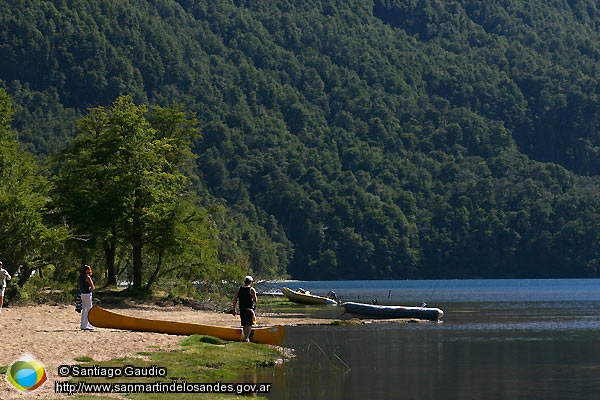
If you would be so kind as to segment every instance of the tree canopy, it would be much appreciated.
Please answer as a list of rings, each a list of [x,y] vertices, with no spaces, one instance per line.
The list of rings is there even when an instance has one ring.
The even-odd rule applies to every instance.
[[[11,101],[5,90],[0,89],[0,254],[2,255],[3,267],[16,276],[20,272],[19,280],[40,267],[57,259],[62,251],[62,245],[68,238],[67,227],[59,223],[53,223],[49,217],[51,211],[48,199],[50,185],[42,175],[40,169],[32,155],[21,149],[15,132],[10,129],[14,109]]]
[[[514,0],[504,2],[400,0],[276,0],[50,1],[34,0],[0,7],[0,83],[14,99],[16,111],[13,126],[21,143],[43,163],[48,155],[67,149],[64,169],[73,161],[72,181],[81,180],[69,197],[84,196],[96,214],[88,215],[63,198],[76,234],[136,246],[136,242],[163,238],[184,225],[170,225],[168,215],[182,215],[177,207],[201,207],[198,215],[214,220],[218,259],[273,276],[282,275],[308,279],[373,279],[499,277],[582,277],[599,275],[600,243],[598,235],[600,119],[598,95],[600,55],[599,5],[585,0],[525,3]],[[196,115],[200,136],[184,138],[186,153],[165,156],[167,148],[183,134],[173,103]],[[93,139],[94,132],[114,131],[131,123],[136,128],[118,138]],[[147,170],[154,185],[174,190],[158,191],[140,184],[135,175]],[[191,203],[170,202],[186,180]],[[178,171],[188,178],[180,180],[170,167],[185,159],[195,160]],[[138,216],[151,234],[135,240]],[[119,220],[119,233],[112,231],[102,212]],[[94,161],[87,170],[82,162],[89,153]],[[100,181],[110,190],[91,188]],[[95,145],[107,152],[91,154]],[[175,239],[169,246],[182,247]]]

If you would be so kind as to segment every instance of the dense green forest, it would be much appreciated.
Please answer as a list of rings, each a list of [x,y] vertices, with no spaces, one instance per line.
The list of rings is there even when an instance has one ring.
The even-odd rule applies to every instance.
[[[121,107],[147,115],[138,120],[153,144],[173,137],[156,120],[157,110],[170,110],[161,117],[192,115],[178,121],[193,124],[181,163],[168,165],[169,174],[180,175],[185,201],[171,200],[170,211],[179,218],[172,226],[166,223],[169,214],[162,214],[145,256],[153,260],[169,249],[166,270],[179,271],[210,248],[212,253],[188,278],[201,281],[206,275],[251,272],[264,279],[288,275],[300,279],[384,279],[510,277],[597,277],[600,273],[600,2],[592,0],[517,1],[429,0],[104,0],[0,1],[0,83],[16,108],[10,126],[23,149],[44,168],[40,173],[54,199],[43,218],[59,233],[53,245],[65,248],[49,257],[15,258],[12,264],[43,262],[66,266],[78,257],[97,258],[98,265],[106,263],[108,245],[115,265],[135,265],[135,242],[126,234],[126,213],[119,214],[119,235],[89,214],[74,215],[76,193],[58,184],[72,184],[81,169],[66,170],[69,158],[87,157],[81,143],[92,140],[95,117],[111,119]],[[199,240],[167,242],[168,232]],[[196,229],[187,224],[189,215],[200,215]],[[128,168],[111,158],[119,176]],[[0,243],[12,234],[9,227],[0,232]],[[9,246],[2,244],[0,256],[6,259]],[[143,281],[155,279],[149,271]],[[93,146],[110,146],[98,140]]]

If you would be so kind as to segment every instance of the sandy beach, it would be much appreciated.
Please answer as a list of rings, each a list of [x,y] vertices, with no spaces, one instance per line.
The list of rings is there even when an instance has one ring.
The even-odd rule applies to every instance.
[[[8,366],[24,354],[29,354],[44,365],[48,376],[48,382],[41,388],[27,394],[19,393],[4,378],[0,384],[0,399],[51,399],[68,398],[68,395],[55,394],[53,385],[56,380],[65,380],[57,374],[58,366],[77,364],[74,358],[87,356],[98,362],[115,358],[134,355],[139,352],[149,350],[167,350],[177,347],[183,336],[97,328],[94,332],[79,330],[80,314],[76,313],[72,305],[39,305],[37,306],[16,306],[3,309],[0,315],[0,323],[2,327],[3,350],[0,354],[0,365]],[[134,304],[116,307],[103,306],[121,314],[144,318],[225,326],[239,326],[239,318],[229,314],[195,310],[189,307],[180,306],[162,307],[144,304]],[[258,321],[259,325],[292,324],[330,324],[331,320],[322,320],[302,317],[294,318],[258,313]]]

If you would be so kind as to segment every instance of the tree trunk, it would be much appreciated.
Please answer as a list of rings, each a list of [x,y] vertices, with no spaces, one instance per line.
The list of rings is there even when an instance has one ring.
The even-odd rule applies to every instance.
[[[149,291],[152,284],[153,284],[159,273],[162,265],[162,259],[164,251],[164,250],[165,249],[161,248],[158,255],[158,258],[155,270],[152,275],[149,279],[146,286],[146,290]]]
[[[140,288],[142,287],[142,273],[143,269],[142,252],[142,247],[141,240],[136,240],[132,243],[133,249],[133,287]]]
[[[141,217],[142,211],[140,201],[140,196],[136,196],[136,200],[134,201],[134,205],[132,223],[132,236],[133,264],[133,287],[140,288],[142,287],[142,282],[143,262],[142,258],[143,238],[143,223]]]
[[[31,275],[32,270],[31,269],[27,264],[23,264],[19,271],[19,273],[18,286],[21,287],[27,282]]]
[[[117,277],[115,265],[116,241],[111,239],[103,241],[106,264],[107,280],[107,286],[117,286]]]

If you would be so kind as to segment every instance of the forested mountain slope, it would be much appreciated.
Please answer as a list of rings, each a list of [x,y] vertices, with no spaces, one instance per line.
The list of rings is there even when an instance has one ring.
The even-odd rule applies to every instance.
[[[180,102],[197,113],[203,133],[195,148],[202,183],[211,196],[263,228],[285,253],[278,261],[293,277],[311,279],[474,277],[567,277],[598,276],[599,243],[600,104],[598,98],[600,43],[600,4],[592,0],[566,1],[316,0],[153,0],[0,1],[0,79],[18,105],[15,127],[27,149],[42,157],[66,146],[72,137],[74,122],[90,106],[110,104],[119,94],[131,94],[138,103],[165,104]]]

